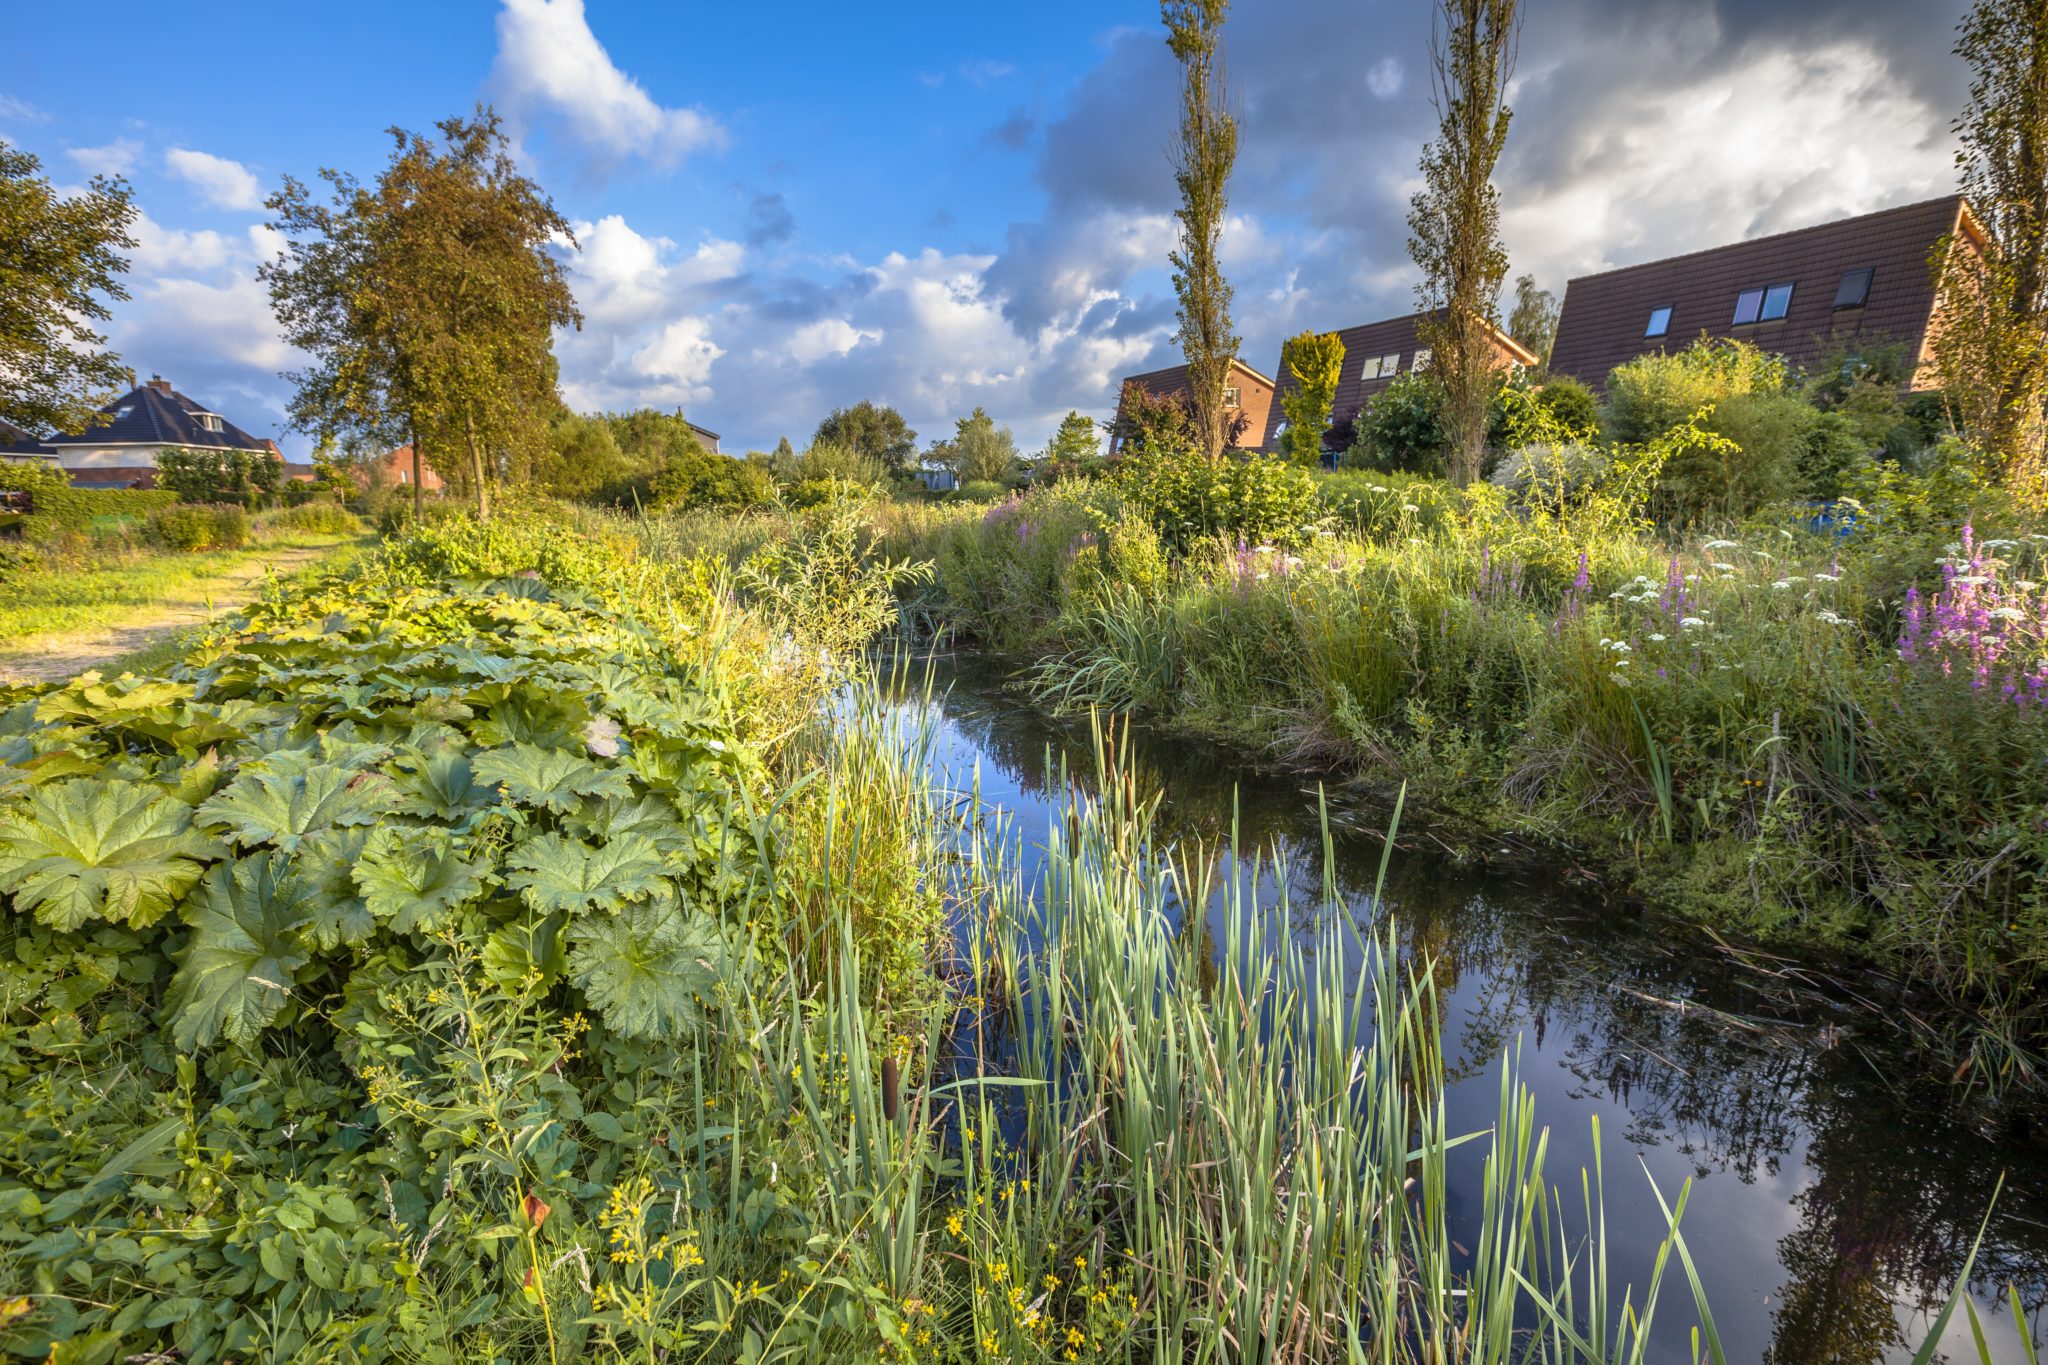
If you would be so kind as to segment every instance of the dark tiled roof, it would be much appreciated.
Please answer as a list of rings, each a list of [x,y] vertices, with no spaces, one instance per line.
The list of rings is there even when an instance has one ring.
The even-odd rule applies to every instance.
[[[1344,346],[1338,385],[1332,407],[1332,421],[1343,424],[1354,420],[1366,402],[1393,383],[1394,375],[1366,378],[1366,366],[1384,356],[1398,356],[1396,374],[1413,371],[1419,343],[1419,332],[1427,314],[1420,312],[1343,329],[1337,333]],[[1267,448],[1276,447],[1279,438],[1277,429],[1285,417],[1280,400],[1296,386],[1284,365],[1278,365],[1279,378],[1265,441]],[[1496,345],[1504,363],[1535,364],[1536,357],[1503,333],[1495,331]]]
[[[31,432],[0,418],[0,455],[42,454],[42,444]]]
[[[209,431],[198,422],[196,414],[212,411],[188,397],[154,382],[139,387],[100,410],[114,418],[111,425],[99,426],[79,435],[54,435],[44,443],[51,446],[136,444],[268,451],[269,445],[222,418],[222,431]]]
[[[1567,284],[1550,368],[1601,390],[1611,369],[1642,354],[1682,349],[1702,334],[1748,339],[1801,365],[1820,357],[1843,335],[1906,343],[1912,357],[1920,358],[1935,297],[1927,258],[1937,241],[1967,221],[1961,196],[1950,196],[1574,279]],[[1732,322],[1740,292],[1785,283],[1795,285],[1785,318],[1736,327]],[[1874,269],[1865,307],[1836,310],[1832,305],[1845,271]],[[1662,337],[1644,336],[1653,308],[1672,307],[1668,329]]]

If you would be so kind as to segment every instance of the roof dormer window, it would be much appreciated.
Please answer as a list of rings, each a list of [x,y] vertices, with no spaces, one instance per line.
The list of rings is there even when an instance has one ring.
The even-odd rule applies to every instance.
[[[1836,310],[1862,308],[1867,302],[1870,288],[1874,275],[1874,268],[1867,267],[1846,271],[1842,274],[1832,306]]]
[[[223,430],[223,421],[219,415],[207,412],[198,412],[191,415],[203,430],[217,434]]]

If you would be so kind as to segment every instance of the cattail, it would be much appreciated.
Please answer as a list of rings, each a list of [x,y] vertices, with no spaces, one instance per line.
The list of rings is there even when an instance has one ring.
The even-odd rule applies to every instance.
[[[898,1063],[894,1055],[888,1055],[883,1059],[881,1072],[883,1112],[887,1120],[893,1124],[898,1119],[900,1108]]]

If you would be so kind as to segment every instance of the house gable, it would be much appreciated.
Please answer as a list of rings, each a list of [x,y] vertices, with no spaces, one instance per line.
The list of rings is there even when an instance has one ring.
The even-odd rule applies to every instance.
[[[1274,393],[1274,381],[1239,359],[1232,359],[1231,386],[1238,390],[1238,409],[1245,416],[1246,424],[1237,449],[1257,449],[1268,424]],[[1111,431],[1120,430],[1124,413],[1124,393],[1134,384],[1158,397],[1186,399],[1194,392],[1186,364],[1124,377],[1118,384],[1117,422]],[[1116,439],[1113,434],[1109,453],[1116,453]]]
[[[1914,363],[1924,359],[1935,295],[1929,257],[1938,240],[1956,231],[1982,238],[1959,195],[1950,196],[1573,279],[1567,285],[1549,368],[1601,391],[1612,368],[1643,355],[1684,349],[1701,335],[1748,340],[1801,366],[1818,359],[1844,338],[1903,343]]]

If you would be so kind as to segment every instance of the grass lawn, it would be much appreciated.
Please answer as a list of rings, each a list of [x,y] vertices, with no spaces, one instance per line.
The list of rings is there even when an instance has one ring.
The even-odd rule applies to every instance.
[[[235,608],[259,593],[266,579],[357,553],[375,537],[287,531],[243,550],[148,553],[72,569],[49,569],[13,577],[0,584],[0,677],[61,678],[86,668],[173,652],[180,636],[218,612]]]

